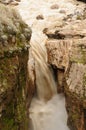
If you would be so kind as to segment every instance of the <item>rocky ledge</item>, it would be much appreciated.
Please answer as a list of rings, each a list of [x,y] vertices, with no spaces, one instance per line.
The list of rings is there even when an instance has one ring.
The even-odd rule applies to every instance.
[[[9,8],[9,6],[5,6],[2,4],[0,4],[0,130],[27,130],[28,124],[27,125],[26,110],[26,102],[25,91],[26,87],[27,69],[28,53],[29,43],[31,35],[31,31],[29,27],[23,22],[19,14],[13,9]]]
[[[48,37],[49,38],[46,44],[47,51],[48,55],[48,63],[52,65],[54,70],[55,70],[55,73],[57,81],[57,88],[58,92],[64,92],[66,97],[66,106],[68,114],[68,124],[71,130],[85,130],[86,128],[86,29],[85,24],[86,26],[86,21],[85,10],[82,9],[82,15],[77,15],[76,19],[74,15],[72,16],[67,17],[67,19],[63,19],[63,21],[58,22],[57,26],[55,25],[51,26],[53,27],[45,28],[43,31]]]

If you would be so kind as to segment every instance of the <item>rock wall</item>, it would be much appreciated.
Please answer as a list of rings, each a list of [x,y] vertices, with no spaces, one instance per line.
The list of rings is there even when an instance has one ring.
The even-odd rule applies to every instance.
[[[86,30],[85,26],[86,24],[86,20],[83,18],[80,19],[82,20],[78,20],[65,23],[57,27],[48,28],[44,30],[44,33],[48,36],[49,40],[47,41],[46,45],[48,56],[48,63],[52,65],[54,70],[55,70],[55,73],[57,81],[57,88],[58,92],[63,92],[65,93],[66,101],[66,106],[68,114],[68,126],[69,126],[71,130],[85,130],[86,128]]]
[[[11,9],[11,7],[0,4],[0,130],[27,130],[28,128],[28,121],[26,109],[26,96],[25,96],[27,73],[27,67],[28,53],[29,43],[31,35],[31,31],[29,27],[24,23],[19,15],[15,10]]]

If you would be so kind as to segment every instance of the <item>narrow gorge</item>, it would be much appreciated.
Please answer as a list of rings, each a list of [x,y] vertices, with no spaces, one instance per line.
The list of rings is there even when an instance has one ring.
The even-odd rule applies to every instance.
[[[35,35],[32,35],[31,43],[31,47],[34,60],[35,64],[34,66],[35,74],[35,78],[36,84],[35,82],[36,87],[36,91],[31,103],[29,110],[29,116],[31,121],[32,127],[28,128],[30,129],[35,130],[54,130],[59,129],[64,130],[68,130],[67,125],[67,115],[65,107],[65,100],[63,95],[59,94],[57,94],[56,84],[54,80],[52,71],[50,69],[49,65],[47,63],[47,57],[45,45],[45,37],[40,33]],[[30,60],[29,63],[31,62],[30,58],[28,59]],[[28,68],[30,69],[30,67]],[[28,71],[30,72],[30,70]]]
[[[0,62],[2,63],[0,66],[0,90],[1,88],[0,97],[0,129],[3,130],[86,130],[86,42],[85,44],[86,36],[86,4],[80,1],[74,0],[35,0],[37,1],[32,0],[10,1],[5,1],[1,0],[0,8],[1,12],[0,17],[0,23],[1,27],[0,36],[1,49],[0,54]],[[4,18],[2,14],[5,14]]]

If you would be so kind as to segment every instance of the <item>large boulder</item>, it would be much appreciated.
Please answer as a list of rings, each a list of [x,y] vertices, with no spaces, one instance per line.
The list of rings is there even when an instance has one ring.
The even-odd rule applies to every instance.
[[[28,53],[29,43],[31,35],[31,31],[29,27],[24,23],[18,13],[13,9],[11,9],[11,7],[0,4],[0,129],[3,130],[27,130],[28,128],[28,122],[26,116],[26,99],[25,92],[26,88],[27,70]]]

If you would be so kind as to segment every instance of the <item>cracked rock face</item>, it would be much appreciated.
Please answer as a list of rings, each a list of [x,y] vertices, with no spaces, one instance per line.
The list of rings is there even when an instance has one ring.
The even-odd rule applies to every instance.
[[[85,130],[86,128],[85,121],[86,123],[86,97],[85,74],[86,66],[85,68],[86,60],[86,51],[85,47],[86,35],[86,6],[85,4],[81,2],[77,2],[76,0],[60,0],[62,1],[53,0],[46,2],[42,0],[35,2],[34,0],[34,2],[30,0],[30,5],[27,1],[27,6],[23,4],[20,4],[19,9],[19,13],[23,12],[22,16],[25,21],[32,27],[33,31],[34,32],[39,31],[44,33],[48,38],[48,42],[47,40],[46,45],[48,56],[48,63],[55,67],[56,72],[55,72],[57,77],[55,78],[60,81],[58,81],[59,91],[64,91],[64,92],[66,96],[66,106],[68,114],[68,124],[71,130]],[[30,58],[29,62],[30,79],[28,91],[29,92],[33,95],[34,91],[33,89],[30,89],[32,85],[34,89],[35,86],[34,83],[35,78],[34,69],[34,62],[33,58],[29,57]],[[38,4],[37,2],[41,3],[39,4],[39,8],[38,8]],[[27,95],[27,98],[29,98],[29,95]],[[26,8],[25,12],[23,9]],[[32,12],[29,11],[32,10]],[[21,10],[22,7],[22,11]]]
[[[23,17],[26,22],[32,27],[33,31],[41,31],[45,34],[47,35],[48,39],[46,46],[48,54],[48,61],[53,67],[54,68],[55,66],[56,74],[56,79],[59,80],[58,83],[60,91],[64,91],[66,98],[66,106],[68,114],[68,124],[71,130],[85,130],[86,128],[86,87],[85,82],[86,78],[85,74],[86,70],[86,41],[86,6],[85,4],[81,2],[77,2],[76,0],[65,0],[57,1],[51,0],[51,2],[46,4],[44,0],[40,0],[39,3],[41,10],[39,10],[37,2],[34,1],[36,6],[29,6],[29,9],[25,10],[25,13],[23,9]],[[34,65],[34,60],[32,56],[30,56],[29,65],[29,72],[30,70],[29,77],[30,77],[29,88],[27,85],[27,91],[31,93],[28,95],[27,93],[27,99],[30,99],[30,94],[32,96],[34,93],[35,84],[34,83],[35,78]],[[24,5],[19,5],[24,9],[25,8],[26,9],[29,4],[27,2],[27,6],[23,4]],[[2,38],[7,39],[7,36],[2,36],[1,40]],[[13,38],[13,42],[15,43],[15,38]],[[29,17],[27,20],[27,15],[28,13]],[[34,10],[31,13],[30,10]],[[19,12],[21,13],[21,9]],[[32,85],[33,87],[32,89],[31,87]],[[35,9],[35,14],[34,12]],[[28,103],[27,106],[29,105]]]
[[[85,83],[86,79],[86,26],[85,28],[86,22],[85,16],[84,14],[85,10],[82,9],[82,11],[78,13],[76,19],[75,16],[72,16],[66,19],[62,19],[64,20],[59,24],[51,26],[48,28],[46,28],[43,30],[46,35],[47,35],[49,39],[46,44],[47,51],[48,55],[48,60],[49,64],[53,65],[53,67],[57,68],[57,79],[58,81],[61,74],[61,81],[59,86],[58,84],[58,89],[64,91],[64,92],[66,96],[66,106],[68,113],[68,124],[71,130],[85,130],[86,128],[86,81]],[[63,72],[63,79],[62,76],[62,70]],[[59,87],[60,85],[60,89]],[[62,88],[63,86],[63,90]]]
[[[31,35],[31,31],[29,27],[23,22],[20,16],[15,10],[11,9],[11,6],[9,9],[9,6],[5,6],[2,4],[0,4],[0,129],[3,130],[17,130],[19,129],[23,130],[27,130],[27,123],[26,112],[25,105],[26,107],[25,100],[26,102],[25,93],[26,85],[27,73],[27,69],[28,53],[29,43]]]
[[[63,69],[68,67],[69,61],[69,52],[71,48],[71,41],[65,40],[49,40],[46,44],[47,51],[48,55],[48,62],[53,65],[60,69]]]

